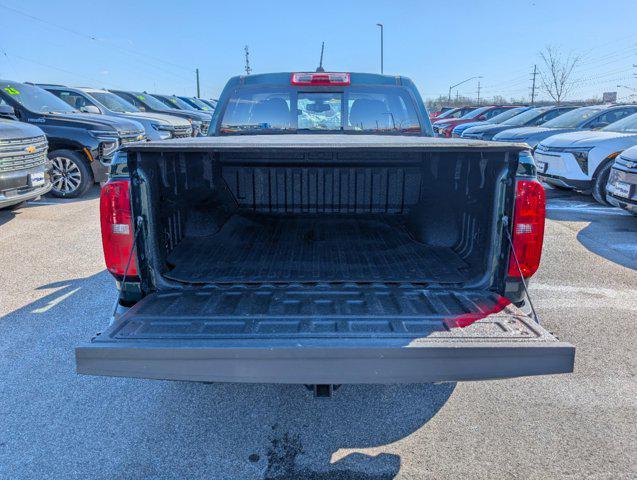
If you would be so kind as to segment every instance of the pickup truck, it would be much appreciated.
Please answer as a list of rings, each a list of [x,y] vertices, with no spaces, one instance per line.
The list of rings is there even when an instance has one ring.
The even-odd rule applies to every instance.
[[[48,145],[43,131],[35,126],[13,120],[0,118],[0,209],[12,209],[29,200],[34,199],[46,193],[52,188],[47,171],[47,149]],[[12,109],[0,100],[0,112],[11,113]]]
[[[525,283],[539,267],[544,228],[545,192],[536,179],[533,160],[527,145],[433,138],[426,110],[414,83],[405,77],[358,73],[314,73],[298,72],[233,77],[223,91],[207,137],[170,140],[128,146],[118,153],[100,200],[102,236],[107,270],[115,277],[120,293],[111,325],[90,341],[76,348],[77,371],[82,374],[213,382],[265,382],[313,385],[324,393],[326,386],[351,383],[400,383],[477,380],[572,372],[575,347],[556,338],[526,313]]]

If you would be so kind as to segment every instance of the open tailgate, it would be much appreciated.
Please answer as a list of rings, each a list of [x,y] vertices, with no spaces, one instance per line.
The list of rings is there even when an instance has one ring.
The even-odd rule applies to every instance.
[[[145,297],[106,330],[76,350],[77,372],[83,374],[194,381],[318,384],[364,383],[407,383],[478,380],[573,372],[575,347],[559,340],[500,296],[491,292],[425,289],[411,284],[344,284],[337,288],[331,285],[270,285],[213,286],[197,290],[156,293]]]

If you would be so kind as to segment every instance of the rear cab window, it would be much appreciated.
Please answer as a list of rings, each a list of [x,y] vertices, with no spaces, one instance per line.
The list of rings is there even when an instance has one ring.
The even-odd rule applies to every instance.
[[[421,124],[418,117],[414,100],[407,88],[399,85],[357,85],[334,87],[325,87],[284,85],[259,85],[253,86],[243,85],[236,88],[230,97],[222,114],[219,133],[223,135],[246,134],[328,132],[340,132],[374,134],[421,134]]]

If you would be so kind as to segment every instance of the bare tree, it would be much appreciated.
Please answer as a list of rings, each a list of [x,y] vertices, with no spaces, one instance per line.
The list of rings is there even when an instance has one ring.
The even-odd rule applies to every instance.
[[[579,61],[579,57],[571,54],[564,56],[558,49],[549,46],[539,53],[544,65],[541,70],[540,75],[543,88],[550,97],[558,104],[563,100],[572,89],[574,83],[571,77],[574,68]]]

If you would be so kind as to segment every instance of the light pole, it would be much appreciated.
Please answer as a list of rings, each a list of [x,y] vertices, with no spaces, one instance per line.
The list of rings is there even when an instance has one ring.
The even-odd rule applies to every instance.
[[[380,54],[381,74],[385,73],[384,72],[384,27],[382,23],[377,23],[376,25],[380,27]]]
[[[484,77],[480,76],[473,76],[456,84],[449,87],[448,101],[450,102],[451,100],[451,93],[452,89],[465,83],[471,80],[476,79],[480,79]]]

